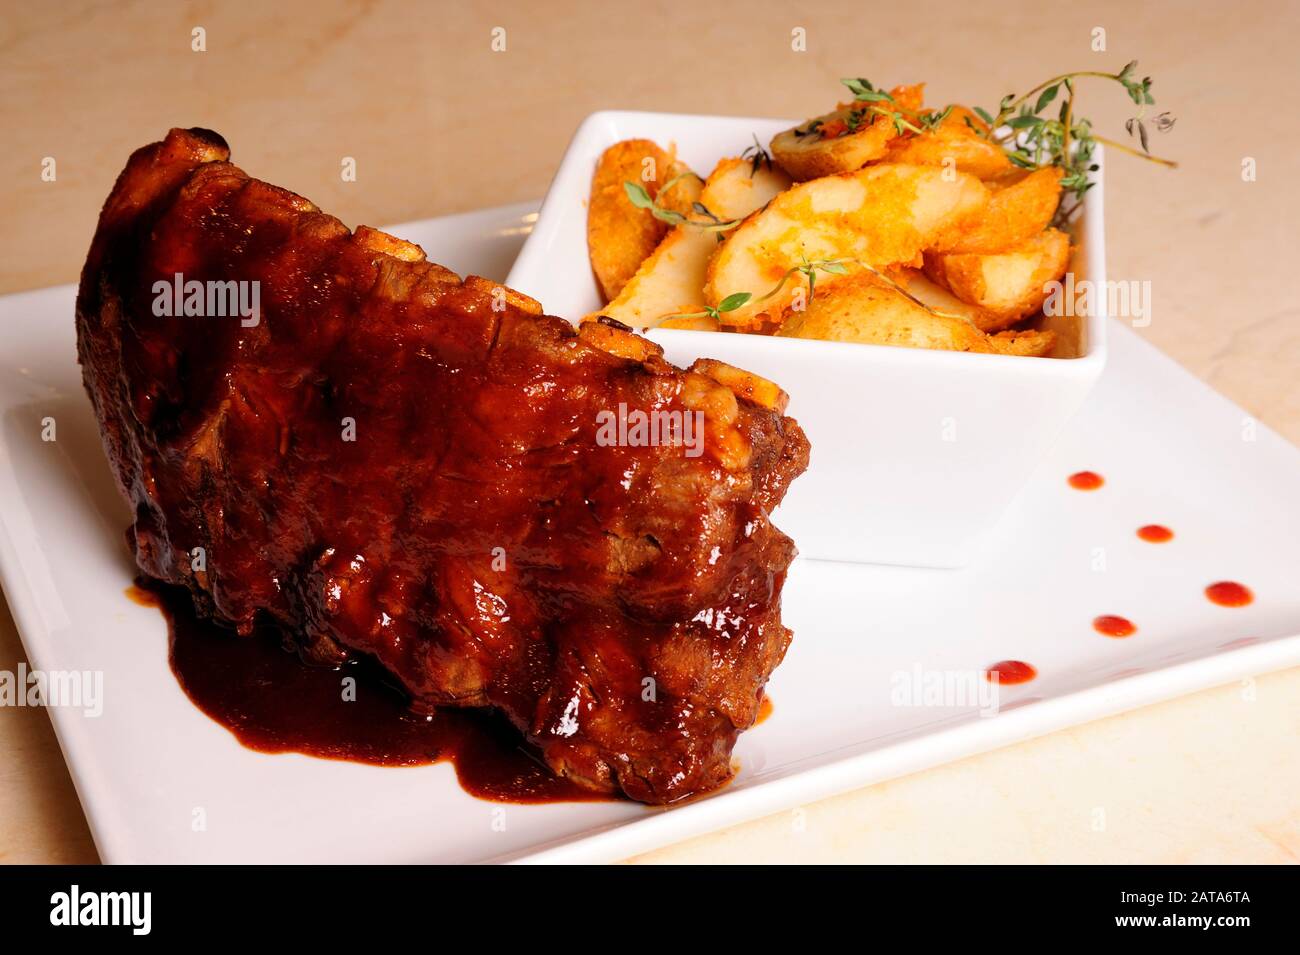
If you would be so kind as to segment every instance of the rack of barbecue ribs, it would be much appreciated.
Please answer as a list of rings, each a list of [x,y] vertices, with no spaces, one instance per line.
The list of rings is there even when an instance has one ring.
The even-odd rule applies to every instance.
[[[809,446],[776,385],[730,366],[702,359],[684,371],[666,362],[657,346],[608,321],[575,328],[518,292],[429,263],[420,247],[364,226],[352,231],[296,194],[250,177],[233,165],[220,135],[191,128],[134,152],[105,204],[81,279],[76,312],[79,359],[112,470],[135,516],[128,536],[143,574],[188,588],[200,613],[247,635],[257,619],[282,624],[310,663],[341,664],[354,655],[372,658],[394,675],[416,706],[496,707],[508,716],[552,771],[591,789],[666,804],[727,782],[735,739],[756,720],[764,685],[792,637],[780,618],[780,590],[795,548],[768,517],[807,462]],[[680,422],[658,442],[648,419]]]

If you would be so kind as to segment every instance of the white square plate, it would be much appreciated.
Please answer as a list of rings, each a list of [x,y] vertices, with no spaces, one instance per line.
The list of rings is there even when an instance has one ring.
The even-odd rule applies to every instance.
[[[473,862],[512,859],[559,861],[609,861],[801,803],[1213,684],[1300,663],[1300,452],[1262,426],[1242,428],[1247,416],[1118,324],[1111,324],[1111,361],[1095,392],[994,533],[985,559],[961,572],[799,561],[791,568],[783,613],[796,638],[769,687],[775,714],[740,739],[738,779],[719,794],[666,811],[622,802],[503,806],[464,795],[450,766],[387,768],[249,751],[191,704],[167,668],[167,630],[158,611],[137,606],[124,595],[135,573],[121,533],[130,518],[114,488],[75,360],[72,286],[0,298],[0,578],[33,666],[46,670],[102,670],[105,711],[96,719],[59,707],[50,712],[101,855],[107,862]],[[391,227],[451,268],[501,278],[535,218],[531,204]],[[1041,675],[1029,684],[1002,688],[1002,713],[982,719],[973,708],[892,706],[896,673],[977,670],[1008,657],[1034,663]],[[1256,592],[1252,606],[1230,610],[1208,603],[1201,590],[1220,578],[1241,580]],[[1107,639],[1091,630],[1094,615],[1123,614],[1140,627],[1131,639]],[[1085,467],[1105,474],[1105,487],[1087,494],[1070,489],[1064,477]],[[1178,534],[1168,545],[1143,544],[1133,530],[1151,521],[1166,524]],[[40,440],[45,417],[57,421],[57,441]],[[201,808],[207,829],[191,827]]]

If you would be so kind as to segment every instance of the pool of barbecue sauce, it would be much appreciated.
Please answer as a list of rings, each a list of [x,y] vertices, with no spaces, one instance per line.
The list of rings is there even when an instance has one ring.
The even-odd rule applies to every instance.
[[[584,802],[616,800],[622,797],[592,792],[553,775],[505,718],[493,712],[450,708],[439,709],[427,718],[410,712],[406,697],[386,680],[380,666],[363,660],[337,668],[305,666],[295,654],[285,650],[285,635],[275,626],[259,625],[250,637],[240,638],[231,630],[197,616],[187,590],[141,579],[127,593],[137,603],[160,608],[169,625],[169,664],[182,688],[199,709],[231,732],[247,748],[266,753],[298,752],[318,757],[395,767],[426,765],[446,760],[453,764],[461,787],[469,794],[487,800],[514,803]],[[344,677],[355,678],[355,700],[343,701]]]

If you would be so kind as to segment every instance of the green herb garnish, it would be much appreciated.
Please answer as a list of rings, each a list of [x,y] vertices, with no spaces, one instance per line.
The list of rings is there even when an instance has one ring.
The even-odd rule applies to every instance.
[[[841,82],[855,95],[855,100],[872,104],[860,110],[851,111],[846,121],[849,133],[855,132],[863,125],[862,121],[867,113],[879,115],[890,121],[899,135],[909,132],[918,134],[935,130],[952,111],[951,105],[941,110],[913,110],[900,106],[890,92],[874,87],[868,79],[860,78],[843,78]]]
[[[702,311],[664,316],[665,319],[677,317],[686,318],[707,316],[719,321],[722,313],[733,311],[753,300],[756,304],[776,297],[795,274],[803,274],[808,281],[808,299],[805,307],[813,302],[815,296],[816,276],[818,271],[838,275],[848,275],[847,265],[857,265],[922,309],[936,316],[966,320],[963,316],[937,309],[920,300],[889,275],[869,264],[854,258],[821,259],[809,261],[805,256],[800,264],[787,270],[775,287],[755,300],[750,292],[734,293],[728,296],[716,307],[705,306]]]
[[[808,303],[812,302],[815,293],[816,275],[818,271],[840,275],[847,274],[846,265],[857,261],[849,258],[810,260],[802,256],[802,263],[787,270],[775,287],[756,301],[767,301],[777,295],[791,278],[798,273],[804,275],[808,283],[809,298]]]
[[[755,134],[751,134],[753,138],[753,145],[747,147],[741,154],[740,158],[749,161],[751,165],[750,178],[752,179],[763,167],[772,168],[772,158],[765,148],[759,143]]]
[[[979,135],[1001,146],[1014,166],[1028,170],[1056,166],[1062,169],[1061,187],[1075,196],[1075,204],[1058,216],[1058,221],[1067,218],[1093,183],[1088,175],[1098,169],[1092,159],[1098,142],[1173,168],[1177,163],[1150,154],[1150,127],[1164,133],[1173,127],[1176,119],[1167,111],[1147,120],[1146,108],[1154,104],[1151,77],[1136,78],[1137,61],[1130,62],[1118,73],[1080,71],[1058,75],[1019,95],[1013,93],[1003,97],[996,113],[975,106],[974,111],[990,128],[984,130],[965,116],[966,124]],[[1138,114],[1126,122],[1127,133],[1138,140],[1140,150],[1096,134],[1089,119],[1078,117],[1075,107],[1076,81],[1087,76],[1118,82],[1138,109]],[[870,108],[892,120],[899,134],[932,131],[950,115],[954,105],[939,111],[914,113],[898,106],[891,95],[874,87],[867,79],[858,78],[841,80],[859,100],[874,104]],[[1045,112],[1060,98],[1060,103],[1054,112]]]
[[[631,181],[624,181],[624,191],[634,207],[647,210],[657,219],[674,226],[685,225],[708,232],[723,232],[736,228],[742,220],[722,220],[698,202],[693,203],[693,208],[704,220],[690,218],[674,210],[662,207],[649,194],[642,184]],[[666,183],[661,189],[661,193],[669,188],[683,176],[678,176]],[[695,175],[689,172],[682,175]]]
[[[753,300],[757,303],[766,301],[776,296],[794,275],[802,274],[808,279],[809,295],[809,304],[813,299],[817,271],[840,275],[847,274],[846,264],[855,263],[856,259],[825,259],[810,261],[805,257],[800,265],[793,267],[786,272],[776,286],[764,295],[756,299],[751,292],[738,292],[728,295],[715,307],[705,305],[702,311],[666,315],[661,320],[672,318],[690,318],[707,316],[719,321],[721,314],[734,311]]]
[[[679,313],[663,316],[661,321],[671,318],[686,318],[709,317],[719,322],[721,314],[738,309],[744,305],[752,298],[752,294],[748,292],[739,292],[727,296],[716,307],[705,305],[701,311],[686,313]]]
[[[991,128],[977,132],[1004,147],[1012,162],[1023,169],[1036,169],[1055,165],[1063,170],[1062,188],[1075,195],[1076,204],[1093,184],[1088,174],[1098,169],[1092,158],[1098,142],[1169,167],[1176,167],[1176,162],[1150,154],[1146,109],[1154,103],[1151,77],[1135,78],[1136,61],[1130,61],[1120,72],[1081,71],[1059,75],[1038,85],[1021,95],[1009,94],[1001,100],[996,116],[983,108],[975,111]],[[1085,76],[1119,82],[1139,112],[1125,123],[1130,136],[1137,135],[1140,150],[1094,133],[1090,120],[1078,116],[1075,106],[1077,80]],[[1166,132],[1174,126],[1175,118],[1167,112],[1154,117],[1152,123],[1159,132]],[[1054,114],[1044,113],[1059,97],[1061,101]]]

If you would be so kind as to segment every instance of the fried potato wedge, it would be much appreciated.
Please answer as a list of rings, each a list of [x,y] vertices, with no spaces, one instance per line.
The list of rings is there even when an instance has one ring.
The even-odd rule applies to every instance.
[[[925,253],[925,273],[961,300],[998,317],[996,323],[983,325],[990,330],[1012,324],[1039,310],[1048,295],[1045,284],[1061,279],[1068,267],[1070,256],[1069,236],[1057,230],[1049,228],[1007,252],[989,255]]]
[[[720,330],[720,323],[709,315],[691,315],[689,316],[672,316],[661,321],[656,327],[696,331],[710,331],[715,332]]]
[[[976,115],[963,107],[955,107],[933,131],[900,137],[889,142],[883,158],[885,162],[948,167],[973,175],[983,180],[995,179],[1012,173],[1015,169],[1003,148],[979,133],[988,130],[988,125]]]
[[[776,334],[780,336],[918,348],[989,353],[995,351],[985,334],[963,319],[936,315],[919,306],[898,291],[880,282],[868,274],[859,273],[826,290],[819,289],[811,302],[801,311],[789,310]]]
[[[1006,332],[990,337],[962,318],[936,314],[910,300],[905,295],[868,274],[859,273],[824,291],[820,290],[804,310],[787,312],[776,334],[780,336],[939,350],[1036,356],[1046,355],[1054,343],[1052,332]]]
[[[1027,173],[1017,172],[1000,180],[988,182],[993,195],[988,208],[973,216],[960,227],[941,237],[933,247],[933,251],[968,254],[994,254],[1017,247],[1047,228],[1056,212],[1061,192],[1060,181],[1062,170],[1053,166]]]
[[[634,207],[626,195],[624,183],[630,181],[642,184],[650,195],[667,208],[688,212],[699,187],[698,180],[669,153],[650,140],[632,139],[616,143],[603,153],[594,172],[588,210],[587,230],[589,255],[593,270],[606,301],[614,298],[668,231],[668,225],[653,216],[650,211]],[[660,188],[676,178],[664,197],[658,197]]]
[[[704,305],[703,291],[708,263],[718,248],[717,234],[685,223],[674,228],[653,251],[619,293],[600,313],[635,328],[653,327],[667,316],[701,310]],[[792,184],[785,172],[768,165],[755,169],[748,160],[734,158],[721,161],[705,184],[698,201],[721,221],[743,219],[762,207]]]
[[[707,180],[699,201],[717,217],[725,221],[742,220],[765,206],[773,199],[792,185],[792,180],[784,171],[764,163],[756,168],[749,159],[729,158],[720,161]]]
[[[675,160],[670,163],[663,185],[655,197],[657,203],[664,208],[683,215],[691,214],[695,202],[699,200],[704,186],[704,180],[696,174],[685,163]]]
[[[856,171],[869,163],[883,158],[891,142],[898,138],[898,132],[889,117],[870,111],[870,103],[854,102],[841,105],[835,110],[777,134],[770,143],[773,159],[796,181],[805,181],[830,175]],[[898,108],[915,111],[922,107],[924,84],[896,87],[891,93]]]
[[[1027,357],[1048,357],[1055,345],[1057,336],[1052,330],[1011,330],[1000,332],[989,337],[989,342],[999,353]]]
[[[615,298],[597,313],[639,329],[653,327],[666,317],[701,310],[704,304],[702,291],[709,259],[718,246],[714,234],[678,225],[662,241]]]
[[[989,332],[1000,330],[1011,323],[1006,317],[961,300],[945,287],[934,281],[920,269],[901,269],[895,273],[894,278],[905,291],[930,309],[964,319],[982,331]]]
[[[847,260],[877,268],[920,265],[921,253],[947,232],[988,206],[991,193],[976,177],[931,167],[879,164],[851,173],[805,182],[779,195],[762,211],[748,218],[724,243],[709,262],[704,298],[714,308],[733,293],[750,292],[753,297],[741,307],[721,313],[721,322],[726,326],[754,328],[781,314],[795,299],[806,298],[808,278],[801,272],[789,273],[807,263]],[[817,274],[817,289],[841,279],[841,275]],[[788,279],[778,294],[769,294],[788,275]]]

